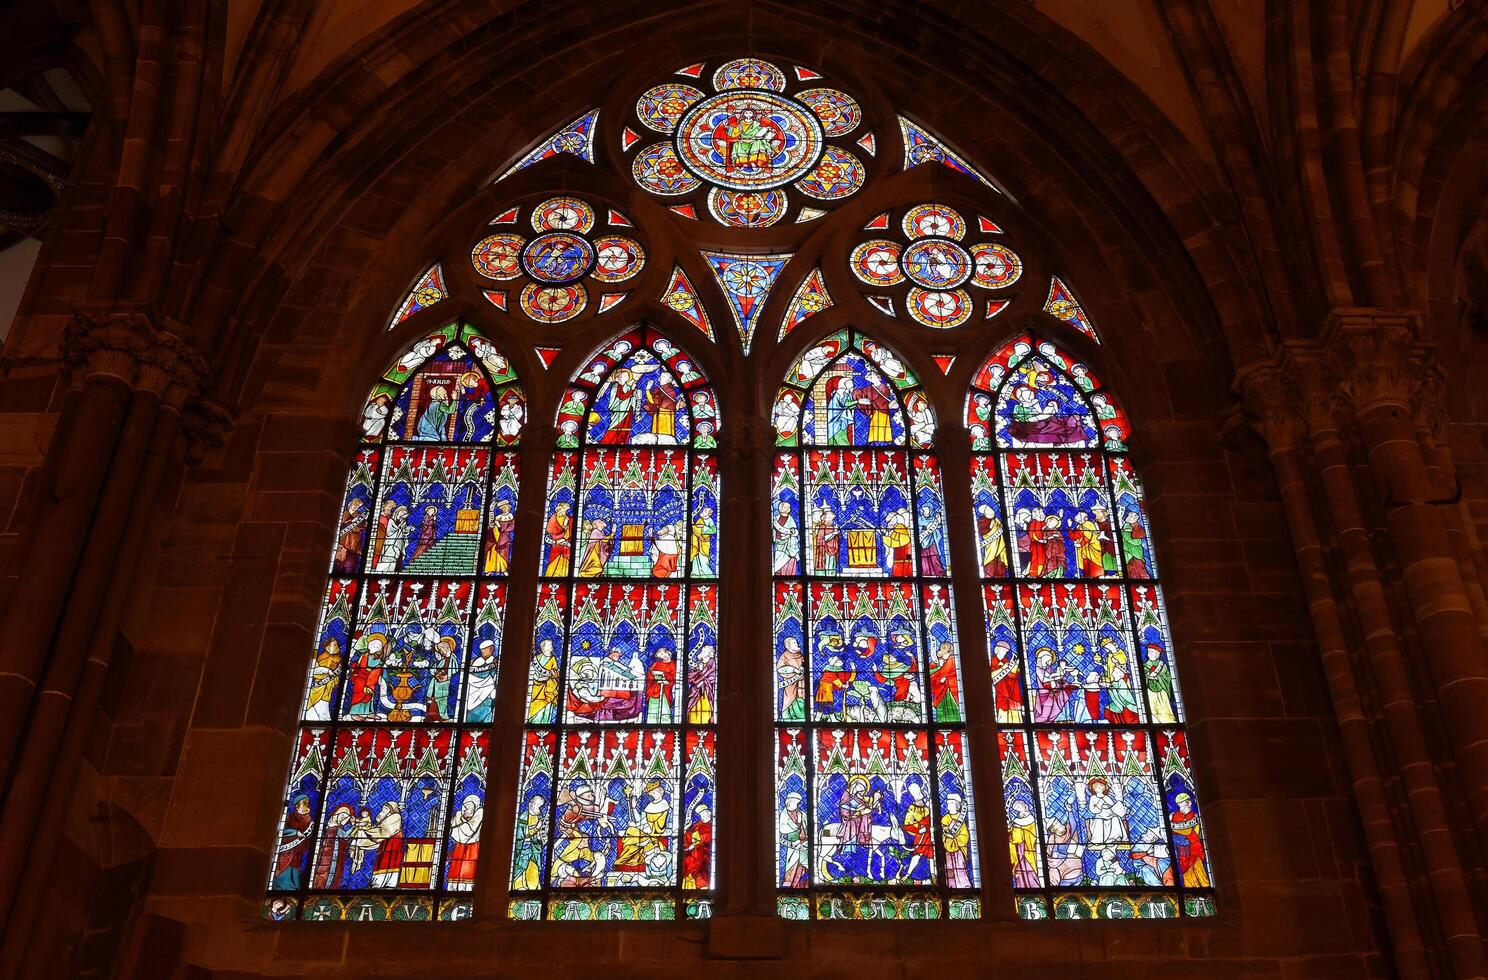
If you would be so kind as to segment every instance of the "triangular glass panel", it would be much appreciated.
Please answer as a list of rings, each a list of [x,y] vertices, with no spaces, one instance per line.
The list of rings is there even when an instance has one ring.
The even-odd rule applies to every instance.
[[[699,78],[705,66],[705,63],[697,63],[678,70],[675,74],[693,78]]]
[[[540,361],[545,369],[549,368],[561,352],[561,348],[547,347],[535,347],[534,349]]]
[[[711,322],[690,281],[680,266],[676,266],[662,297],[662,302],[700,330],[711,340],[716,340]]]
[[[607,221],[609,225],[619,227],[633,227],[632,222],[622,213],[613,209],[608,209]]]
[[[694,205],[690,204],[671,207],[669,210],[684,217],[697,221],[697,215]]]
[[[744,353],[748,355],[759,315],[781,270],[791,257],[791,253],[771,255],[755,255],[701,252],[728,300],[741,340]]]
[[[889,222],[890,212],[885,211],[872,219],[864,226],[864,230],[886,230],[889,226]]]
[[[1063,282],[1057,277],[1051,277],[1050,290],[1044,306],[1044,311],[1067,323],[1096,342],[1101,342],[1096,330],[1081,306]]]
[[[974,167],[962,156],[951,149],[940,139],[921,126],[900,115],[899,120],[904,146],[904,170],[924,163],[937,162],[973,178],[988,187],[1000,191],[1000,189]]]
[[[629,293],[624,292],[612,293],[601,296],[597,312],[603,313],[619,304]]]
[[[805,319],[834,305],[819,266],[810,272],[797,289],[783,318],[778,337],[782,339]]]
[[[956,358],[956,355],[948,354],[932,354],[932,359],[937,366],[942,370],[942,373],[948,375],[951,368]]]
[[[623,131],[621,136],[622,142],[622,151],[628,151],[639,142],[641,137],[630,127],[626,127]]]
[[[895,316],[894,306],[892,298],[887,296],[874,296],[865,294],[865,298],[875,307],[883,313],[889,316]]]
[[[796,224],[814,220],[823,216],[828,212],[824,210],[807,206],[803,206],[800,210],[795,220]]]
[[[867,133],[856,142],[869,156],[876,156],[876,136],[872,133]]]
[[[585,113],[541,142],[498,177],[497,182],[515,172],[554,156],[566,154],[573,155],[589,163],[594,162],[593,143],[599,109],[595,108]]]
[[[988,300],[985,319],[990,319],[996,316],[1005,310],[1010,304],[1012,300],[1002,299]]]
[[[1003,231],[999,225],[984,216],[978,215],[978,230],[983,233],[992,234],[1001,234]]]
[[[437,263],[426,270],[406,296],[389,322],[388,329],[392,329],[405,320],[416,313],[446,299],[448,295],[441,266]]]
[[[496,290],[482,290],[482,295],[496,308],[504,312],[508,310],[508,297],[506,291]]]
[[[799,66],[794,66],[794,73],[799,81],[808,81],[821,79],[824,76],[813,70]]]
[[[512,207],[500,213],[489,222],[490,226],[514,224],[518,217],[520,211],[520,207]]]

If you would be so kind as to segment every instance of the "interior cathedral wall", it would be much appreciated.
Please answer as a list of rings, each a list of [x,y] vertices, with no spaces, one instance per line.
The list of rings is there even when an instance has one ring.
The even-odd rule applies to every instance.
[[[418,29],[396,18],[269,112],[255,167],[216,202],[233,230],[205,257],[183,221],[176,268],[99,296],[98,267],[113,260],[110,219],[139,200],[118,178],[107,120],[98,120],[57,213],[0,366],[0,557],[5,601],[49,562],[47,514],[70,486],[52,446],[77,438],[76,402],[59,349],[79,307],[180,312],[220,372],[212,410],[188,409],[178,441],[161,451],[153,493],[124,503],[127,597],[73,783],[36,833],[55,833],[55,856],[26,901],[34,919],[20,975],[237,977],[278,975],[807,976],[1023,976],[1335,978],[1400,973],[1299,561],[1295,530],[1265,446],[1236,421],[1236,369],[1274,350],[1271,331],[1301,339],[1321,330],[1327,286],[1284,278],[1274,289],[1294,304],[1271,325],[1243,279],[1287,250],[1260,240],[1247,259],[1231,203],[1216,205],[1212,158],[1237,149],[1242,136],[1209,119],[1218,154],[1198,149],[1096,54],[1041,14],[760,3],[745,28],[712,3],[661,18],[655,4],[619,4],[606,16],[555,25],[522,10],[493,15],[451,3]],[[387,314],[432,251],[467,236],[471,218],[540,183],[523,175],[488,191],[483,180],[496,165],[582,109],[609,74],[646,75],[712,53],[756,48],[876,83],[1004,182],[1045,233],[1037,243],[1079,285],[1108,342],[1091,360],[1124,399],[1138,434],[1132,453],[1146,485],[1206,819],[1220,914],[1212,921],[1023,923],[995,909],[982,923],[785,923],[775,920],[765,852],[774,832],[767,812],[723,802],[724,880],[723,914],[711,922],[617,927],[503,920],[520,717],[510,689],[502,690],[475,922],[378,926],[267,923],[258,917],[289,747],[361,395],[383,363],[421,329],[463,314],[511,354],[531,398],[529,434],[552,419],[562,383],[605,336],[647,316],[701,360],[719,390],[725,429],[761,430],[774,383],[803,346],[835,325],[824,319],[751,363],[755,388],[733,382],[743,367],[639,293],[607,327],[581,334],[545,372],[516,328],[486,309],[447,310],[384,335]],[[1488,582],[1488,401],[1469,380],[1488,366],[1484,335],[1467,330],[1461,255],[1481,223],[1482,147],[1461,122],[1450,166],[1426,171],[1420,254],[1396,259],[1416,292],[1445,376],[1449,486],[1460,488],[1464,517],[1451,532],[1464,573]],[[747,486],[761,448],[738,436],[723,469],[744,476],[723,522],[727,601],[763,621],[769,584],[763,526]],[[1385,534],[1387,502],[1362,451],[1351,454],[1433,759],[1453,753]],[[736,786],[769,785],[767,722],[751,714],[738,678],[769,663],[742,639],[723,653],[722,761]],[[910,324],[855,323],[901,351],[924,379],[943,424],[955,421],[971,370],[1007,334],[991,328],[945,379],[928,359],[932,336]],[[535,533],[518,542],[505,658],[523,657],[536,564]],[[1488,871],[1466,807],[1452,804],[1449,828],[1483,922]],[[1008,895],[995,788],[981,786],[980,830],[989,895]],[[915,172],[884,193],[895,204],[958,191],[941,176]],[[541,180],[613,199],[617,188],[563,163]],[[697,244],[664,219],[645,230],[679,252]],[[1313,514],[1327,535],[1330,504],[1316,477],[1307,479]],[[521,509],[537,509],[543,472],[525,469]],[[972,569],[955,569],[960,601],[976,601]],[[1438,763],[1449,801],[1464,792],[1454,766]],[[118,421],[86,436],[106,446],[129,433]],[[935,25],[954,16],[981,33],[949,36]],[[1388,758],[1390,735],[1375,725],[1370,736]],[[655,208],[632,188],[622,206]]]

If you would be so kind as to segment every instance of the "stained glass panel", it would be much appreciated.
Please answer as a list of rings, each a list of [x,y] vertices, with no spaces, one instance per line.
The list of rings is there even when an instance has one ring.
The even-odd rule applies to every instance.
[[[1189,756],[1183,713],[1141,486],[1125,453],[1129,427],[1115,401],[1090,370],[1047,341],[1027,333],[1000,347],[977,371],[965,408],[974,448],[970,476],[1003,778],[1010,867],[1019,915],[1025,918],[1160,918],[1214,914],[1212,880]]]
[[[272,919],[447,920],[467,917],[479,856],[489,750],[487,727],[493,719],[517,501],[518,459],[513,450],[525,421],[525,400],[508,360],[472,327],[452,324],[412,344],[375,385],[363,413],[364,445],[353,458],[335,531],[327,585],[302,707],[302,724],[284,802],[264,913]]]
[[[853,331],[841,331],[807,350],[788,373],[772,411],[778,446],[771,491],[775,748],[776,869],[781,917],[843,919],[976,918],[981,906],[970,893],[979,882],[960,661],[954,620],[941,472],[936,458],[923,450],[933,439],[934,415],[915,375],[892,350]]]
[[[714,450],[719,419],[714,394],[686,354],[659,333],[638,327],[600,349],[573,379],[558,410],[559,447],[551,462],[525,714],[526,730],[518,796],[509,911],[514,920],[645,920],[706,917],[714,880],[715,724],[718,705],[718,542],[720,486]]]

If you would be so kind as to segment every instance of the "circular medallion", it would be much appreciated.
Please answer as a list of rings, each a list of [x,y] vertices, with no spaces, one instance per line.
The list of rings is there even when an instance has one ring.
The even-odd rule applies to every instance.
[[[788,199],[786,193],[780,190],[752,191],[737,191],[715,188],[708,194],[708,207],[714,218],[723,224],[739,227],[754,228],[767,227],[778,222],[784,215]]]
[[[484,238],[473,247],[470,260],[476,272],[487,278],[498,280],[512,279],[521,274],[520,256],[524,238],[513,234],[496,234]]]
[[[966,291],[959,289],[944,291],[912,287],[908,294],[907,307],[912,318],[924,326],[941,329],[953,328],[966,322],[972,312],[972,300]]]
[[[906,276],[917,285],[933,290],[951,289],[964,283],[972,274],[972,261],[966,250],[954,241],[941,238],[924,238],[915,240],[904,249],[900,262]]]
[[[677,83],[663,83],[649,89],[641,95],[636,104],[637,116],[645,126],[659,133],[668,134],[674,132],[678,121],[687,109],[703,97],[704,93],[698,89],[688,85]]]
[[[665,293],[662,298],[663,303],[678,313],[685,315],[690,315],[697,305],[697,299],[691,290],[679,286]]]
[[[755,299],[764,295],[768,290],[772,282],[770,270],[760,263],[751,261],[740,261],[729,265],[722,275],[722,282],[728,292],[734,296],[745,299]]]
[[[522,253],[522,267],[533,279],[547,283],[570,283],[580,278],[588,271],[594,260],[594,250],[586,240],[579,236],[568,232],[552,232],[539,236],[527,244]]]
[[[712,183],[734,190],[762,190],[781,186],[801,178],[815,167],[822,152],[823,131],[818,118],[790,99],[765,91],[728,91],[713,96],[692,107],[679,123],[676,134],[676,153],[689,170]]]
[[[534,320],[546,323],[558,323],[571,319],[579,314],[587,305],[587,292],[581,284],[562,286],[547,286],[531,282],[521,291],[520,304],[525,313]]]
[[[857,101],[847,94],[833,88],[813,88],[796,93],[794,97],[813,111],[821,121],[827,136],[840,136],[851,132],[860,124],[862,116],[861,109]]]
[[[973,281],[975,285],[990,289],[1004,288],[1013,284],[1020,277],[1022,269],[1020,258],[1010,249],[1000,244],[992,243],[983,243],[973,247],[971,251],[974,266]]]
[[[632,165],[633,178],[641,188],[658,195],[671,196],[689,193],[697,188],[701,182],[683,166],[671,144],[659,143],[647,148],[637,155]]]
[[[645,263],[645,254],[638,242],[622,236],[604,236],[595,240],[595,264],[592,274],[593,278],[603,283],[615,283],[627,280],[639,273]]]
[[[936,204],[923,204],[910,209],[904,217],[902,225],[905,234],[910,238],[933,237],[949,238],[959,240],[964,237],[966,230],[966,222],[960,214],[947,206]]]
[[[796,186],[802,193],[820,200],[837,200],[850,196],[862,186],[865,178],[865,170],[862,163],[848,151],[829,146],[824,151],[820,162],[811,174],[798,182]]]
[[[902,246],[898,243],[884,238],[861,243],[851,253],[850,266],[855,275],[863,282],[876,286],[888,286],[902,282],[904,278],[899,262]]]
[[[742,58],[727,62],[716,70],[713,77],[714,87],[719,90],[740,89],[767,89],[782,93],[786,86],[786,78],[783,71],[771,63],[756,59]]]
[[[588,232],[594,226],[595,216],[592,207],[583,201],[572,197],[559,197],[546,200],[535,207],[530,221],[535,231],[570,231],[580,233]]]

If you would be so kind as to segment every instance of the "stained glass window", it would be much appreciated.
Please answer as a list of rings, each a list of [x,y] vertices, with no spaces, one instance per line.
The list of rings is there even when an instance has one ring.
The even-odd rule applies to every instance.
[[[600,213],[584,199],[565,195],[546,198],[529,207],[518,206],[506,209],[481,230],[481,236],[471,248],[470,261],[475,272],[484,279],[502,284],[505,288],[482,289],[482,295],[499,310],[507,311],[510,291],[515,291],[517,305],[528,318],[543,324],[560,324],[581,315],[590,304],[592,290],[598,294],[597,313],[607,312],[628,295],[615,289],[640,274],[646,262],[646,251],[634,237],[631,222],[613,208]],[[528,234],[518,220],[525,214],[532,233]]]
[[[843,330],[805,351],[781,386],[773,410],[777,446],[770,506],[774,618],[776,874],[778,912],[786,918],[862,919],[973,918],[980,914],[974,814],[939,462],[930,450],[935,418],[914,374],[894,352],[855,331]]]
[[[632,178],[644,190],[668,201],[675,210],[692,218],[704,213],[720,224],[740,228],[766,228],[788,219],[803,222],[826,212],[801,201],[830,205],[856,194],[869,174],[861,153],[871,159],[877,149],[872,133],[867,130],[861,105],[849,93],[821,84],[822,74],[797,65],[788,71],[769,61],[748,57],[722,61],[709,73],[707,62],[685,66],[639,94],[634,107],[634,124],[624,127],[619,143],[629,159]]]
[[[713,392],[684,351],[651,329],[637,328],[602,348],[577,375],[560,405],[558,443],[548,485],[512,866],[510,916],[520,919],[663,919],[708,916],[714,867],[715,751],[718,662],[719,478],[715,453],[719,419]]]
[[[1088,368],[1037,335],[1027,333],[1002,346],[976,372],[965,408],[973,445],[971,483],[1000,749],[1013,884],[1019,913],[1025,918],[1158,918],[1213,915],[1212,883],[1184,725],[1184,713],[1141,485],[1125,453],[1130,427],[1115,400]]]
[[[525,400],[509,361],[474,328],[453,324],[414,343],[373,387],[362,414],[363,439],[346,483],[270,873],[265,914],[271,917],[341,920],[467,918],[481,843],[489,739],[504,624],[518,485],[517,443],[525,421]]]
[[[891,212],[883,212],[870,221],[863,230],[875,234],[856,245],[848,259],[855,278],[874,291],[864,296],[892,316],[895,296],[901,296],[904,308],[916,323],[934,329],[949,329],[961,326],[979,315],[984,321],[1003,311],[1011,301],[996,294],[1015,285],[1022,274],[1022,260],[1006,243],[989,237],[1003,233],[997,225],[979,215],[975,231],[969,231],[967,219],[956,209],[941,203],[921,203],[903,210],[897,229],[890,224]],[[989,292],[993,294],[978,313],[978,304]]]

